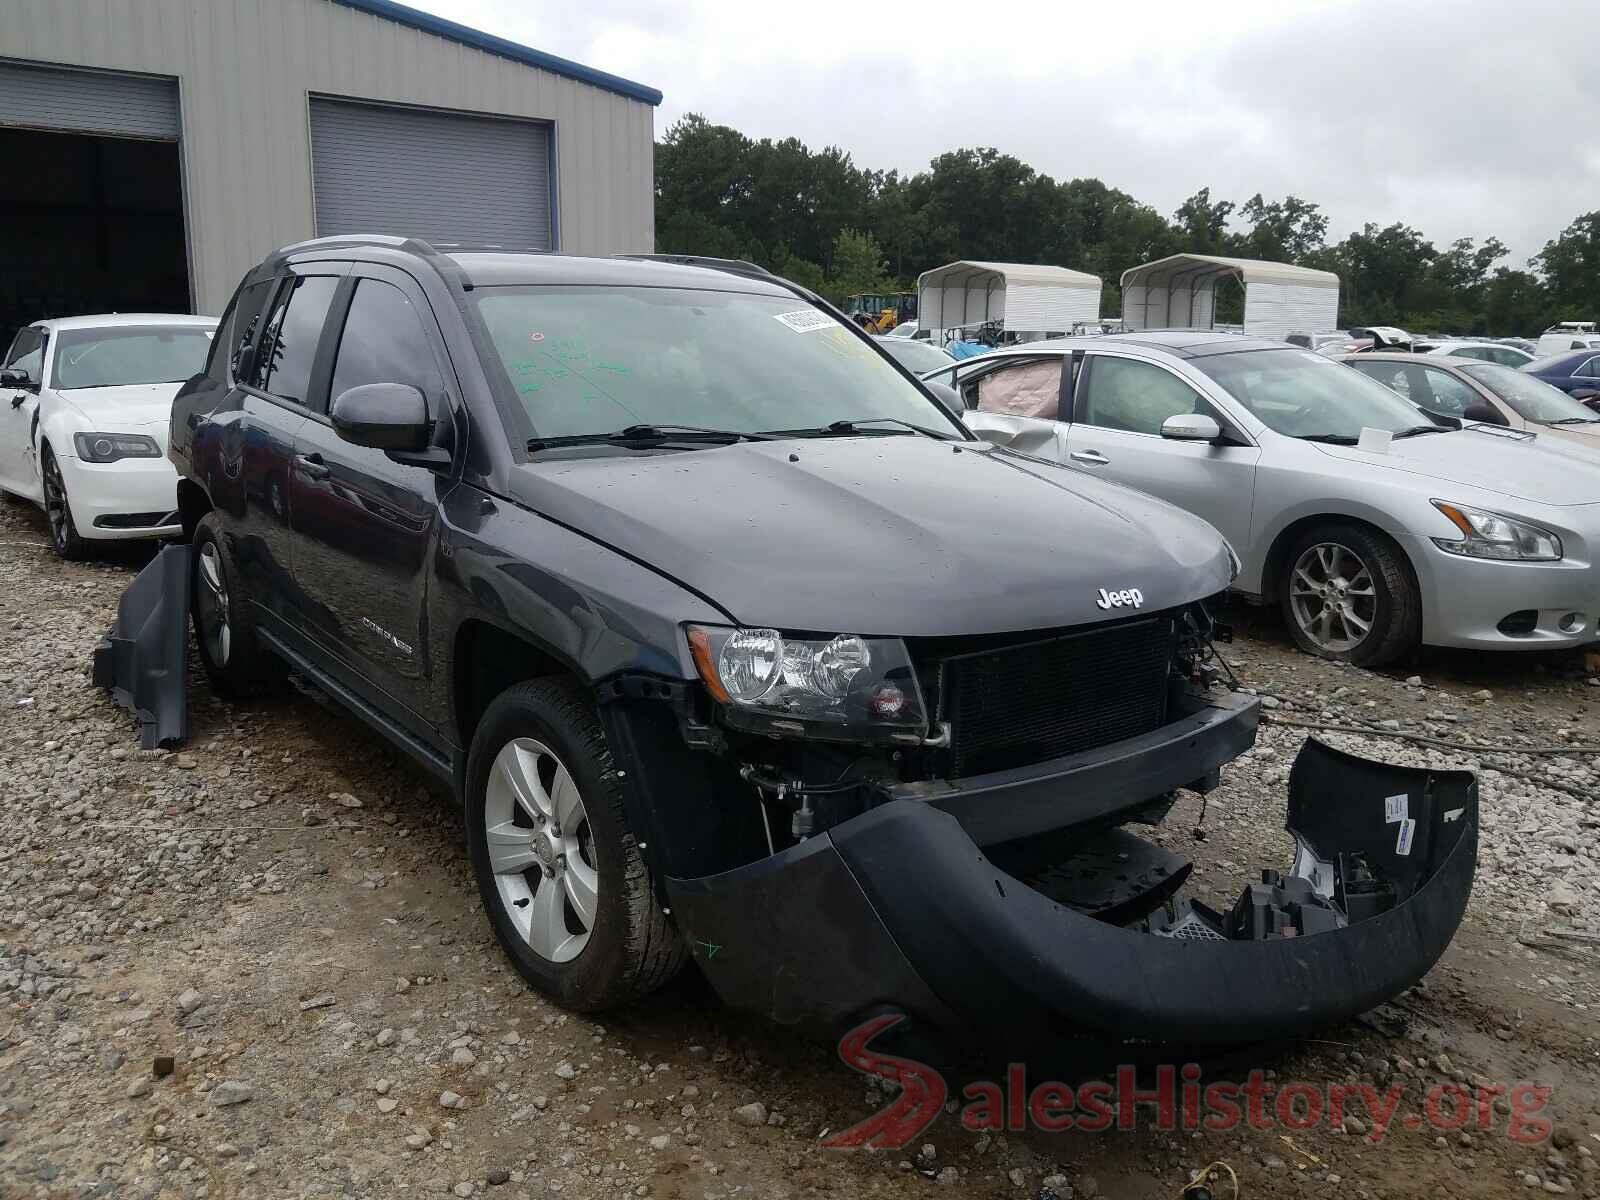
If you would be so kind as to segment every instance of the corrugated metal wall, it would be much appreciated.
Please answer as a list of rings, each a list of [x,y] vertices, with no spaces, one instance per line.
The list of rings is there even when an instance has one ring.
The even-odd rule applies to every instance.
[[[178,140],[181,130],[178,89],[175,80],[97,71],[38,67],[0,61],[0,125],[168,140]]]
[[[1336,328],[1339,290],[1334,288],[1251,282],[1246,288],[1244,331],[1248,335],[1279,340],[1294,331],[1327,332]]]
[[[192,277],[199,311],[219,314],[244,270],[274,248],[312,235],[314,227],[307,94],[312,93],[555,121],[556,125],[559,247],[577,253],[646,252],[653,249],[653,109],[649,104],[322,0],[5,0],[6,16],[0,23],[0,58],[178,76]]]

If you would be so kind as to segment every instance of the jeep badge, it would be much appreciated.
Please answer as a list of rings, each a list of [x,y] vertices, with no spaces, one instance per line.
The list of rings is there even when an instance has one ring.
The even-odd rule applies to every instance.
[[[1109,592],[1102,587],[1098,592],[1096,603],[1099,608],[1106,609],[1125,607],[1137,608],[1143,605],[1144,599],[1142,592],[1137,588],[1127,589]]]

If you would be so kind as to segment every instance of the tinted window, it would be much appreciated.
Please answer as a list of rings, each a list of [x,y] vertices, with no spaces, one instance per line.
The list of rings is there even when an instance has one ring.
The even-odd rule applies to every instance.
[[[1586,378],[1600,378],[1600,357],[1590,359],[1574,372],[1575,376]]]
[[[63,390],[129,385],[181,383],[202,370],[212,341],[212,330],[190,326],[142,326],[113,328],[67,329],[59,333],[54,361],[52,387]]]
[[[261,387],[273,395],[302,404],[306,403],[317,346],[337,282],[333,277],[296,277],[293,288],[287,293],[287,308],[274,313],[275,322],[271,350],[264,363],[265,377]]]
[[[1291,334],[1286,338],[1286,342],[1302,348],[1311,348],[1312,344],[1312,340],[1310,336],[1305,334]]]
[[[263,315],[262,311],[274,287],[280,281],[276,279],[265,279],[253,283],[241,289],[235,299],[230,318],[226,318],[220,328],[226,332],[219,340],[225,347],[218,353],[227,352],[230,378],[237,375],[240,354],[251,342],[260,326]]]
[[[30,378],[35,384],[40,383],[46,335],[42,329],[26,328],[18,332],[11,346],[5,365],[14,369],[27,371]]]
[[[1473,364],[1464,368],[1465,373],[1487,386],[1517,413],[1527,420],[1568,424],[1593,424],[1600,419],[1581,403],[1557,388],[1523,372],[1495,364]]]
[[[270,367],[275,338],[284,316],[289,296],[289,289],[280,289],[260,333],[257,353],[250,377],[246,382],[251,386],[259,389],[263,388]]]
[[[443,387],[422,317],[400,289],[378,280],[362,279],[357,284],[341,337],[329,395],[334,399],[347,389],[366,384],[387,382],[413,385],[431,398]]]
[[[1460,417],[1468,405],[1479,399],[1470,386],[1441,370],[1414,363],[1377,360],[1352,364],[1358,370],[1426,411]]]
[[[1451,352],[1452,356],[1469,358],[1481,360],[1492,360],[1494,351],[1481,347],[1464,347]]]
[[[1079,421],[1103,428],[1155,435],[1159,435],[1163,423],[1168,417],[1204,411],[1202,399],[1191,387],[1163,368],[1143,361],[1092,355],[1086,391],[1080,392],[1077,411]]]

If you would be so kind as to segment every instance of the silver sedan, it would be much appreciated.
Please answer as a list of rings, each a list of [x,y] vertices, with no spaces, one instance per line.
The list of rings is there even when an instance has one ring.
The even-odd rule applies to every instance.
[[[1287,345],[1198,330],[1052,340],[1010,347],[933,372],[924,378],[958,388],[966,422],[981,437],[1146,491],[1208,519],[1229,540],[1242,562],[1236,588],[1281,606],[1294,639],[1308,652],[1369,666],[1392,662],[1420,643],[1488,649],[1546,649],[1594,642],[1600,611],[1600,459],[1528,432],[1494,427],[1444,428],[1373,380],[1321,355]]]

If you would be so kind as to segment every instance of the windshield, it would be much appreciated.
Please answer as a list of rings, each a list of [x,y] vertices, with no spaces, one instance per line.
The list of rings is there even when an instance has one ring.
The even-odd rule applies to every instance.
[[[128,326],[124,327],[65,329],[58,333],[51,385],[58,391],[112,386],[179,383],[204,370],[213,330],[195,326]]]
[[[913,373],[921,375],[949,365],[955,360],[947,351],[926,342],[913,341],[908,338],[881,338],[877,341],[889,355]]]
[[[1297,438],[1357,439],[1363,427],[1398,432],[1426,424],[1420,411],[1379,383],[1320,354],[1292,348],[1223,353],[1192,359],[1192,364],[1224,388],[1240,404],[1275,432]]]
[[[1474,363],[1460,369],[1488,387],[1524,419],[1536,422],[1592,423],[1600,420],[1599,416],[1563,391],[1522,371],[1491,363]]]
[[[824,428],[835,422],[890,418],[966,436],[945,412],[848,328],[802,299],[729,292],[639,287],[526,287],[484,287],[473,294],[502,367],[540,439],[603,434],[638,425],[684,425],[745,433]]]

